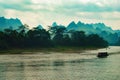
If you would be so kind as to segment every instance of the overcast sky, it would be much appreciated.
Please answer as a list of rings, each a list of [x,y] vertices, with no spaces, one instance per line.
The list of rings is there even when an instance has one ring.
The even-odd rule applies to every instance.
[[[114,29],[120,29],[120,0],[0,0],[0,16],[4,16],[8,18],[17,18],[21,19],[22,22],[27,24],[32,27],[34,27],[40,24],[44,26],[46,28],[49,24],[50,26],[53,22],[57,22],[58,24],[62,24],[66,26],[72,21],[79,22],[77,21],[81,21],[87,23],[95,23],[100,22],[104,23],[108,26],[110,26]]]

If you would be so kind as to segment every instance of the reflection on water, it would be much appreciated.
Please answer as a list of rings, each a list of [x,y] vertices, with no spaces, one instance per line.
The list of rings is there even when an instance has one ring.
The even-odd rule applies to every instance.
[[[24,78],[24,73],[23,75],[24,71],[24,64],[22,63],[0,63],[0,80],[14,80],[12,79],[17,80],[23,80]]]
[[[85,55],[83,54],[65,54],[61,53],[45,54],[38,54],[40,53],[32,55],[31,54],[27,55],[0,55],[0,80],[119,80],[120,78],[119,74],[120,72],[120,54],[115,55],[111,55],[107,58],[101,58],[103,59],[96,58],[96,55],[86,55],[87,53]]]

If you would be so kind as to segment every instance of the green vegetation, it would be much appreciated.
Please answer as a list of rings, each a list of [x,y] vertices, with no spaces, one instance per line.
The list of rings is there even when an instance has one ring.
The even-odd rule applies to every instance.
[[[116,44],[114,45],[120,46],[120,36]]]
[[[16,30],[8,29],[3,30],[5,31],[0,31],[0,48],[1,50],[14,49],[14,48],[17,49],[17,48],[20,49],[31,48],[29,49],[35,48],[33,49],[38,48],[45,48],[49,49],[53,47],[53,48],[57,48],[59,45],[62,49],[62,47],[72,47],[70,48],[77,47],[107,47],[108,45],[108,44],[104,39],[100,37],[96,34],[94,34],[86,35],[85,32],[81,31],[74,31],[68,32],[65,27],[61,26],[51,27],[50,28],[48,31],[44,29],[35,28],[31,30],[26,30],[26,27],[23,25],[19,27],[20,28]],[[60,48],[59,50],[61,50]]]

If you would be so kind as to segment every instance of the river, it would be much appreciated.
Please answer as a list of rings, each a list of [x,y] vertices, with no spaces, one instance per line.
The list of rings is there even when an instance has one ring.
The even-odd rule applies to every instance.
[[[120,47],[112,46],[110,46],[110,47],[106,49],[90,50],[86,51],[82,53],[52,53],[54,52],[43,53],[39,52],[34,54],[11,54],[13,55],[8,54],[0,55],[0,80],[120,80]],[[106,51],[111,54],[106,58],[97,58],[96,56],[99,51]]]

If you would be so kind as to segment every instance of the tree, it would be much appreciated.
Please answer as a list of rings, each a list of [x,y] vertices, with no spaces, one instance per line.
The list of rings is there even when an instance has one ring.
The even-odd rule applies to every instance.
[[[96,34],[92,34],[88,36],[87,39],[87,43],[89,46],[102,47],[107,47],[108,46],[108,42],[106,41],[101,37],[100,37]]]
[[[50,34],[48,33],[49,32],[44,29],[40,29],[34,28],[36,29],[30,30],[27,32],[28,39],[27,37],[27,44],[31,46],[42,46],[40,47],[45,46],[50,46],[50,40],[51,42],[50,38]]]
[[[7,40],[6,42],[6,37],[3,31],[2,33],[0,30],[0,50],[7,49],[8,47]]]
[[[63,45],[66,46],[71,46],[71,39],[68,34],[64,34],[63,37]]]
[[[66,29],[64,26],[53,26],[55,27],[50,27],[50,29],[48,30],[51,35],[51,39],[52,39],[54,44],[57,45],[63,45],[64,37],[63,39],[64,33]]]
[[[72,43],[74,46],[85,46],[86,40],[86,36],[84,31],[76,31],[74,32],[73,32],[71,37]]]

